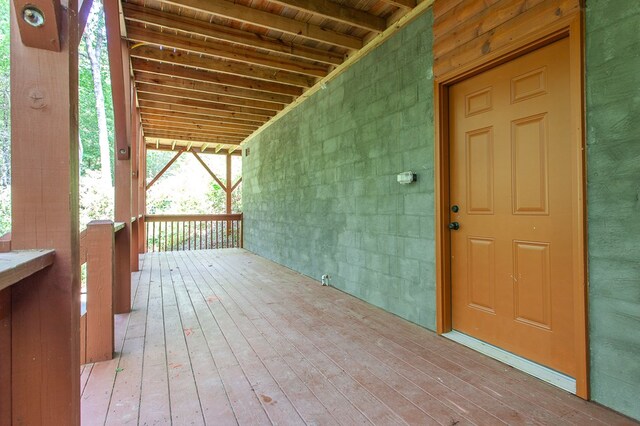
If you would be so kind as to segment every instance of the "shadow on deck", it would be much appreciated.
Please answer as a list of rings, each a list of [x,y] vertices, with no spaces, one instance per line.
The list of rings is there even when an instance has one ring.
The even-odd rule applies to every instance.
[[[116,357],[112,360],[82,367],[82,421],[84,425],[165,424],[273,424],[430,424],[453,425],[476,424],[625,424],[629,420],[595,404],[580,399],[352,297],[243,250],[242,249],[155,253],[143,256],[143,269],[133,277],[134,300],[132,314],[116,316]]]

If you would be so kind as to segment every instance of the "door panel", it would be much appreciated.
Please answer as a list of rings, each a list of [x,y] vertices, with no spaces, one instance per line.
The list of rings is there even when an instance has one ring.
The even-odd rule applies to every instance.
[[[573,260],[576,224],[574,219],[571,165],[569,74],[569,43],[566,38],[450,87],[450,203],[461,207],[457,213],[451,213],[451,220],[460,223],[460,229],[451,233],[452,325],[457,330],[554,369],[575,377],[573,325]]]

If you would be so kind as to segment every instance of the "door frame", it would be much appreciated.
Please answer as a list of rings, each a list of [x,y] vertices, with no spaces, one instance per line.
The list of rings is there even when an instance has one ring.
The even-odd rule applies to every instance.
[[[570,89],[572,158],[571,171],[577,186],[573,190],[574,196],[572,200],[573,210],[577,216],[574,231],[574,245],[576,249],[572,264],[574,276],[574,321],[576,380],[576,395],[584,399],[589,399],[589,367],[587,303],[586,202],[584,87],[584,74],[583,13],[579,12],[562,19],[540,31],[517,40],[506,47],[487,54],[477,60],[436,78],[435,83],[435,172],[436,236],[436,300],[437,334],[443,334],[452,330],[451,266],[450,261],[451,252],[449,199],[450,160],[449,155],[449,89],[452,85],[564,38],[569,38],[571,85]]]

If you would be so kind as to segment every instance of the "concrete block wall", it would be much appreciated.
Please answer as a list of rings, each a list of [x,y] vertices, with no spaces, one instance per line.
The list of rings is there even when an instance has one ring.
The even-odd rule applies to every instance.
[[[322,274],[332,275],[332,285],[427,328],[435,329],[435,273],[433,149],[432,15],[427,12],[299,107],[245,145],[251,154],[243,159],[244,186],[245,248],[319,280]],[[589,325],[592,400],[640,420],[640,30],[640,0],[586,0],[586,96],[589,295]],[[395,182],[396,173],[409,170],[418,172],[418,182],[404,187]]]
[[[592,399],[640,420],[640,0],[588,0],[586,4],[586,83],[588,248],[589,262],[589,308]]]
[[[332,285],[382,308],[431,329],[435,328],[435,299],[433,143],[432,15],[429,11],[413,22],[289,114],[247,143],[250,154],[243,158],[243,196],[245,228],[245,248],[318,280],[324,274],[330,274]],[[417,173],[418,181],[407,186],[396,183],[396,174],[410,170]]]

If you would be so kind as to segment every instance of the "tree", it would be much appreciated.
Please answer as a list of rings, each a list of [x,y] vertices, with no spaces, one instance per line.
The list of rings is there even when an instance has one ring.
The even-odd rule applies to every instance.
[[[10,115],[10,58],[9,54],[10,46],[10,41],[9,10],[10,4],[9,0],[0,0],[0,191],[6,191],[11,182],[10,159],[10,144],[11,140]]]
[[[103,86],[102,81],[102,69],[101,62],[104,43],[106,36],[101,0],[94,0],[88,19],[85,31],[85,48],[86,54],[89,60],[91,73],[93,82],[93,89],[98,121],[98,136],[100,152],[100,169],[102,181],[105,186],[111,186],[111,163],[109,138],[107,126],[107,119]]]

